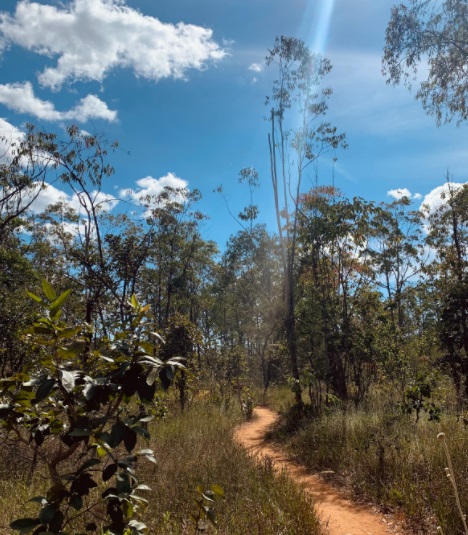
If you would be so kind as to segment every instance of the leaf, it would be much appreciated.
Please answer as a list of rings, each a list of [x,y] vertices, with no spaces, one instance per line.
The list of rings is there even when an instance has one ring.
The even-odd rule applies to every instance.
[[[137,299],[135,295],[136,294],[132,294],[130,304],[134,309],[138,308],[139,304]]]
[[[118,468],[117,464],[111,464],[106,467],[102,473],[102,477],[103,481],[107,481],[112,478],[115,474],[117,472]]]
[[[155,367],[153,368],[152,368],[146,379],[146,382],[148,386],[152,386],[155,382],[159,375],[159,369]]]
[[[206,515],[210,522],[215,526],[217,526],[217,522],[216,515],[213,509],[212,508],[208,508],[208,510],[206,510]]]
[[[40,524],[42,524],[38,518],[24,518],[13,521],[10,525],[10,528],[14,530],[19,531],[22,533],[27,533]]]
[[[217,496],[224,498],[225,496],[224,490],[221,486],[214,484],[210,486],[211,491]]]
[[[148,440],[150,439],[150,433],[145,429],[141,427],[137,426],[133,427],[133,429],[137,434]]]
[[[48,397],[53,388],[55,384],[55,379],[51,378],[46,378],[46,379],[42,381],[39,387],[36,392],[35,399],[36,402],[39,402]]]
[[[70,393],[73,389],[75,386],[75,382],[76,376],[74,372],[70,372],[65,370],[60,370],[61,378],[62,385],[67,392]]]
[[[50,305],[51,309],[60,308],[64,302],[70,294],[72,290],[70,289],[69,289],[64,292]]]
[[[141,522],[140,522],[133,520],[129,522],[129,527],[130,525],[133,529],[137,530],[138,533],[140,533],[144,530],[145,530],[147,526]]]
[[[157,338],[161,343],[165,344],[165,340],[164,339],[159,333],[155,332],[150,332],[150,334]]]
[[[67,434],[72,437],[88,437],[92,435],[92,433],[89,429],[81,428],[80,429],[76,429],[72,431],[71,431]]]
[[[32,299],[38,303],[42,305],[46,305],[42,299],[38,296],[32,293],[33,292],[26,291],[27,295]]]
[[[78,511],[82,509],[83,505],[83,501],[82,497],[76,494],[74,494],[71,498],[69,502],[71,507]]]
[[[102,463],[101,462],[99,459],[93,458],[94,459],[90,459],[83,463],[81,467],[79,468],[77,472],[82,472],[93,466],[96,466]]]
[[[124,436],[124,445],[126,449],[129,453],[133,450],[136,444],[137,440],[137,436],[136,432],[132,429],[127,429]]]
[[[122,507],[125,517],[128,519],[132,517],[134,512],[134,509],[131,503],[127,501],[124,501],[122,505]]]
[[[55,516],[57,509],[54,505],[50,504],[49,504],[44,507],[41,510],[39,515],[39,519],[42,524],[49,524]]]
[[[142,484],[138,485],[135,489],[136,490],[142,490],[151,491],[152,489],[148,486],[144,484]]]
[[[53,288],[49,282],[45,279],[43,279],[42,282],[42,288],[45,295],[48,299],[50,301],[55,301],[57,298],[56,294]]]

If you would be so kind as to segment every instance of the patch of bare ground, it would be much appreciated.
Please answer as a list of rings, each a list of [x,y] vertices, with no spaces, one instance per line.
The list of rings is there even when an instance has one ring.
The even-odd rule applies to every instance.
[[[235,432],[235,440],[239,443],[256,459],[269,458],[275,471],[286,471],[290,478],[298,483],[306,493],[312,496],[315,504],[315,508],[327,535],[404,535],[401,525],[393,515],[383,514],[374,508],[357,503],[348,498],[345,494],[316,474],[312,474],[304,467],[292,459],[277,447],[265,441],[265,435],[268,430],[278,419],[278,415],[270,409],[259,407],[255,409],[255,416],[253,420],[238,427]]]

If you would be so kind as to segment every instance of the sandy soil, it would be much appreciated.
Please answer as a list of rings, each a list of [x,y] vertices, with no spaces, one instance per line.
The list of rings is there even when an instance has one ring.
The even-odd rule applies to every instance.
[[[244,424],[235,430],[235,440],[245,447],[250,454],[257,458],[268,457],[276,471],[285,470],[291,478],[303,487],[305,491],[313,497],[316,511],[328,535],[404,535],[393,517],[380,514],[375,510],[352,501],[346,497],[336,488],[325,481],[322,477],[312,474],[296,462],[288,458],[286,454],[264,440],[265,433],[278,417],[276,413],[266,408],[256,408],[254,420]]]

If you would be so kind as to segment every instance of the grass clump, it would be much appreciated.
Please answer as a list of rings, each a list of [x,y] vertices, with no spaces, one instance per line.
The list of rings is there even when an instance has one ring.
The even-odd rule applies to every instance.
[[[461,509],[468,512],[468,429],[456,416],[444,415],[440,423],[421,418],[417,425],[410,416],[403,414],[399,408],[375,404],[359,408],[337,408],[318,416],[306,418],[294,434],[290,435],[291,427],[287,413],[272,436],[286,443],[299,460],[313,471],[334,470],[338,482],[349,486],[356,495],[382,505],[386,508],[402,510],[410,523],[421,533],[434,533],[437,525],[441,527],[444,533],[456,534],[465,533],[453,489],[446,474],[447,463],[443,446],[437,436],[439,432],[445,433],[453,464],[451,471],[457,478]]]

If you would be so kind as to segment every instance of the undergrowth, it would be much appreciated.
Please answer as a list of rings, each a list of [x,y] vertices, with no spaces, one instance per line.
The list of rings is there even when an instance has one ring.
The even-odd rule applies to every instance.
[[[204,401],[199,401],[183,414],[172,414],[161,421],[151,422],[154,441],[151,445],[157,458],[157,464],[154,468],[142,465],[141,470],[145,470],[142,479],[153,490],[144,492],[149,504],[142,518],[148,527],[148,534],[169,535],[191,535],[195,533],[195,526],[190,514],[196,514],[197,485],[207,489],[212,483],[224,488],[225,500],[216,500],[215,508],[219,525],[218,530],[208,525],[205,533],[218,533],[222,535],[243,535],[247,533],[267,535],[319,535],[320,530],[309,500],[284,476],[275,476],[268,462],[257,466],[249,459],[241,447],[232,442],[232,429],[240,419],[238,407],[226,410]],[[30,482],[28,478],[31,459],[23,458],[11,469],[12,459],[22,457],[6,451],[0,452],[0,533],[9,533],[7,526],[12,519],[28,513],[28,498],[41,493],[42,482],[40,465]]]
[[[458,483],[462,509],[468,512],[468,430],[463,419],[456,416],[444,415],[439,423],[422,419],[416,424],[413,417],[403,413],[398,407],[376,403],[365,408],[334,408],[319,416],[306,415],[298,425],[298,418],[293,409],[285,413],[271,437],[285,443],[301,462],[314,471],[333,470],[336,474],[336,482],[350,486],[356,496],[381,504],[385,508],[402,510],[413,527],[420,533],[434,533],[436,526],[442,526],[443,532],[453,535],[464,533],[452,487],[447,479],[445,468],[447,463],[442,445],[437,439],[438,432],[445,433],[453,464],[453,470]]]

